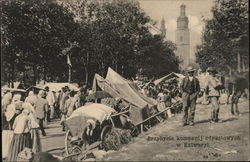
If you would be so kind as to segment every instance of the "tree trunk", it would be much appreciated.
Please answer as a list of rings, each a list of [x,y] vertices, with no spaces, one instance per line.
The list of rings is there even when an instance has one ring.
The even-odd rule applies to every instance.
[[[12,68],[11,81],[11,86],[9,87],[13,88],[14,86],[14,76],[15,72],[14,68],[15,70],[14,65],[13,63]]]
[[[68,82],[71,83],[71,67],[69,65],[69,73],[68,78]]]
[[[243,58],[242,61],[242,71],[245,72],[246,70],[245,64],[245,60]]]
[[[36,67],[37,66],[33,65],[33,72],[34,76],[33,80],[33,84],[36,85],[37,81],[37,74]]]
[[[88,71],[86,66],[85,69],[85,84],[88,85]]]
[[[43,80],[46,81],[46,68],[44,64],[43,69]]]
[[[237,68],[238,72],[241,72],[241,58],[239,50],[239,48],[238,46],[237,53]]]
[[[124,65],[122,65],[122,76],[124,76]]]

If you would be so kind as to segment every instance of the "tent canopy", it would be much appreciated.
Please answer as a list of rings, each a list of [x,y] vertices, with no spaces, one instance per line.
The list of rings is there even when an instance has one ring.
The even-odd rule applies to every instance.
[[[32,89],[45,90],[43,87],[37,86],[32,86],[28,88],[27,87],[26,91],[32,90]]]
[[[68,86],[70,90],[79,91],[79,88],[72,84],[68,83],[46,83],[43,87],[44,89],[47,85],[49,88],[49,90],[56,92],[57,92],[63,88],[63,87]]]
[[[154,106],[156,102],[154,102],[154,100],[147,97],[140,93],[139,89],[135,83],[124,78],[110,68],[108,68],[108,71],[105,79],[96,73],[93,84],[93,91],[96,91],[98,87],[110,94],[113,98],[118,97],[122,98],[127,101],[131,103],[139,108],[143,108],[147,106],[147,105],[150,107]]]
[[[22,89],[13,88],[3,87],[2,90],[13,92],[26,92],[26,90]]]
[[[183,79],[185,76],[184,75],[179,73],[171,72],[171,73],[165,76],[154,81],[154,84],[157,85],[166,80],[176,77],[180,79]]]

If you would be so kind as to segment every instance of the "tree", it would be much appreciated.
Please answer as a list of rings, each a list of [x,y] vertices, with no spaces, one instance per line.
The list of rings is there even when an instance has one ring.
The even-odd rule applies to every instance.
[[[80,24],[81,28],[77,35],[78,36],[76,40],[79,44],[79,48],[74,50],[73,56],[76,58],[74,64],[83,66],[76,69],[76,74],[85,70],[85,79],[87,83],[88,78],[93,78],[95,72],[97,72],[104,76],[108,67],[112,67],[116,71],[124,76],[129,78],[134,77],[137,72],[137,69],[141,68],[145,68],[145,74],[149,76],[158,75],[164,73],[166,74],[171,69],[176,70],[178,66],[178,62],[173,53],[176,47],[170,42],[163,42],[163,39],[159,36],[153,36],[149,31],[147,25],[150,21],[150,18],[141,10],[138,2],[132,1],[123,1],[119,0],[113,1],[83,2],[81,3],[77,0],[68,2],[72,4],[64,3],[75,16],[75,18]],[[152,60],[145,63],[145,59]],[[164,66],[164,68],[160,68],[160,66]]]
[[[16,74],[23,73],[23,80],[35,84],[41,78],[47,81],[52,81],[59,77],[61,81],[66,79],[64,74],[67,69],[66,62],[66,56],[62,56],[61,53],[63,49],[70,45],[70,39],[78,25],[73,21],[73,16],[65,9],[63,7],[53,3],[47,3],[17,0],[18,1],[3,1],[1,4],[3,13],[2,16],[2,30],[1,30],[3,38],[1,42],[1,46],[3,50],[2,56],[3,60],[4,73],[11,75],[12,81],[21,78]],[[24,79],[33,78],[33,81],[28,81]],[[9,80],[9,77],[5,78]]]
[[[147,24],[152,20],[141,10],[138,2],[134,1],[112,0],[114,1],[94,1],[68,0],[58,4],[20,0],[12,1],[5,0],[1,3],[3,11],[3,14],[1,30],[3,38],[1,44],[3,60],[3,66],[4,80],[14,81],[20,79],[27,83],[34,84],[42,78],[46,81],[53,81],[62,82],[67,81],[68,71],[66,59],[68,54],[72,63],[72,81],[80,83],[84,81],[87,83],[93,78],[95,73],[99,73],[104,76],[109,66],[127,78],[134,77],[139,69],[143,69],[146,76],[153,77],[157,77],[178,69],[178,60],[174,55],[175,45],[171,42],[164,42],[162,37],[159,34],[154,36],[149,32]]]
[[[248,42],[248,0],[216,0],[213,9],[212,7],[213,18],[205,21],[205,28],[203,32],[202,39],[202,45],[197,46],[197,50],[196,54],[197,60],[203,70],[210,66],[214,66],[226,72],[237,68],[237,52],[240,56],[240,58],[245,62],[241,62],[246,66],[249,66],[249,52],[248,45],[245,44]]]

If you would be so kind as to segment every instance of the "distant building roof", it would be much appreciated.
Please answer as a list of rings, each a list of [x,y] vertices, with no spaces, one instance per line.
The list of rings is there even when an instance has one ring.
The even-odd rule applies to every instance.
[[[161,34],[161,30],[156,27],[150,23],[147,23],[146,26],[149,27],[149,30],[151,34],[156,35],[160,35]]]

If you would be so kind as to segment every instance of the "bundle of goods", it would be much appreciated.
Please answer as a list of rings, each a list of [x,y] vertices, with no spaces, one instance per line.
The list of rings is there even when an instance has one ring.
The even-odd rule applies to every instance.
[[[121,144],[127,144],[132,140],[132,136],[130,130],[126,129],[114,128],[108,133],[107,133],[104,139],[103,144],[103,148],[106,150],[118,150],[121,146]]]
[[[33,154],[32,149],[25,147],[22,152],[19,153],[17,159],[17,161],[20,161],[24,162],[25,161],[29,161],[33,158]]]

